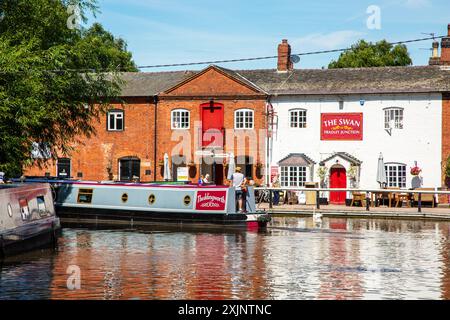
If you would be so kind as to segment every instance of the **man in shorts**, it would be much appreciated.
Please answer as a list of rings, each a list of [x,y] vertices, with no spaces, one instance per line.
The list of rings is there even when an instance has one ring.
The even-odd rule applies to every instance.
[[[236,198],[238,201],[239,211],[237,212],[242,213],[243,211],[243,203],[245,196],[245,194],[244,189],[247,181],[246,180],[245,176],[241,173],[241,169],[240,167],[236,167],[235,172],[232,176],[231,179],[232,185],[235,190],[236,194]]]

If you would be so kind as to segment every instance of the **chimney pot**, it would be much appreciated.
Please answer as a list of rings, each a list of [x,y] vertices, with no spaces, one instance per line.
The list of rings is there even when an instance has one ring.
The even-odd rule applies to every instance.
[[[433,44],[433,52],[432,57],[435,58],[439,58],[439,54],[438,51],[439,47],[439,43],[438,41],[434,41]]]
[[[450,24],[448,24],[448,36],[450,36]]]

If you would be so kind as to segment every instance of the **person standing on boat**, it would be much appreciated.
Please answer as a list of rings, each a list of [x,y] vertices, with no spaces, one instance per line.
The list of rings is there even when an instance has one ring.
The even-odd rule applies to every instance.
[[[274,197],[273,199],[273,203],[274,205],[278,205],[279,204],[280,196],[280,191],[276,190],[274,190],[273,193]],[[272,187],[275,188],[280,188],[279,176],[278,174],[273,177]]]
[[[241,168],[240,167],[236,167],[235,171],[232,175],[230,180],[234,189],[235,189],[236,196],[237,202],[238,200],[239,213],[243,213],[243,203],[245,199],[245,186],[247,182],[246,178],[245,177],[241,172]]]
[[[3,184],[4,182],[4,174],[5,176],[4,172],[0,172],[0,184]]]

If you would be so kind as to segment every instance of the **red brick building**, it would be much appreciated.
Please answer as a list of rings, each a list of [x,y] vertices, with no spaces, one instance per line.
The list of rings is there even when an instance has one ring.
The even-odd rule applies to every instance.
[[[241,166],[247,175],[261,183],[263,178],[262,169],[264,165],[266,130],[266,106],[267,94],[262,90],[235,72],[215,66],[210,66],[199,72],[125,73],[122,76],[126,83],[122,94],[125,104],[115,104],[96,126],[97,135],[89,139],[84,139],[83,144],[74,146],[75,152],[68,157],[60,157],[56,163],[49,163],[43,171],[35,167],[26,170],[26,175],[41,175],[77,178],[87,180],[131,180],[133,176],[139,177],[141,181],[163,181],[163,160],[165,152],[169,155],[173,180],[178,180],[178,167],[186,168],[191,181],[197,181],[200,175],[209,174],[218,184],[222,184],[227,173],[228,154],[234,153],[237,164]]]

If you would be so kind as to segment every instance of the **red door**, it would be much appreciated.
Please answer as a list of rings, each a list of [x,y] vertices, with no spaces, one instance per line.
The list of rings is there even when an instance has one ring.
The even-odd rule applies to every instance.
[[[201,104],[202,135],[202,147],[212,146],[223,147],[224,143],[223,131],[224,121],[224,108],[223,104],[211,102],[209,103]]]
[[[330,173],[330,188],[346,188],[347,184],[346,172],[345,168],[331,168]],[[346,192],[344,191],[338,191],[334,192],[330,192],[330,203],[335,204],[345,204],[346,196]]]

